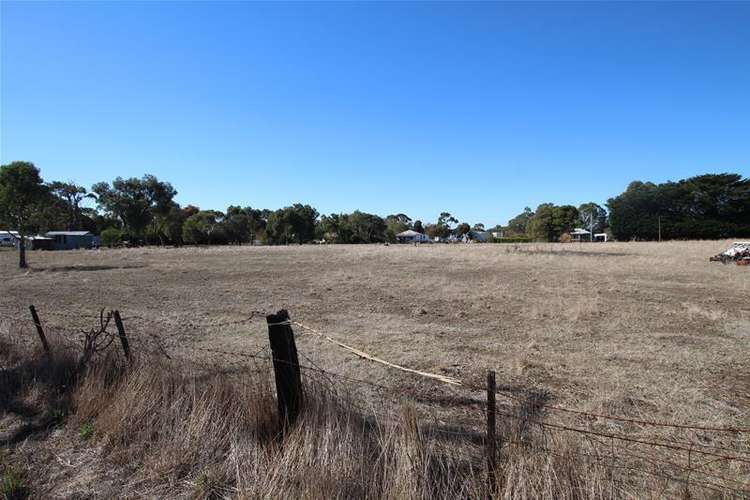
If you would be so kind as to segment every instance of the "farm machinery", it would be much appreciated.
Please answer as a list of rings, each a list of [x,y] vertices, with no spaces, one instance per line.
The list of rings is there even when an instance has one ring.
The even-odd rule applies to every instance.
[[[709,260],[713,262],[721,262],[723,263],[734,262],[738,265],[750,266],[750,242],[734,242],[730,248],[725,251],[710,258]]]

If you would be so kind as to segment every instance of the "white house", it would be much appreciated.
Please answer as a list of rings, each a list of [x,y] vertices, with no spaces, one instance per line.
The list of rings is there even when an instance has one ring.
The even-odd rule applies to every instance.
[[[424,234],[417,232],[413,230],[407,230],[400,233],[396,234],[396,238],[399,243],[427,243],[431,240]]]
[[[573,240],[577,242],[585,241],[589,241],[591,238],[591,232],[585,229],[581,228],[576,228],[569,233]]]

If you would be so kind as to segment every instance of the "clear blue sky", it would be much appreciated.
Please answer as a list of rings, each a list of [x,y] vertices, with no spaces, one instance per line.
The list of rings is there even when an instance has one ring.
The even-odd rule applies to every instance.
[[[468,222],[503,223],[526,207],[549,201],[559,203],[604,202],[634,180],[671,181],[701,173],[730,171],[750,175],[750,3],[320,3],[19,3],[1,2],[0,159],[35,161],[46,180],[72,180],[87,186],[97,181],[152,173],[176,185],[179,203],[223,210],[229,203],[274,209],[297,201],[312,204],[323,213],[359,209],[384,215],[399,212],[432,222],[443,209]]]

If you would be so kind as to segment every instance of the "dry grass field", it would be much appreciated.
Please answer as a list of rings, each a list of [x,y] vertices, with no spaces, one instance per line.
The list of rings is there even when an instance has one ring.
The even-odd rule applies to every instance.
[[[728,241],[587,244],[241,247],[161,249],[156,248],[30,253],[30,271],[17,270],[15,252],[0,251],[0,313],[19,317],[27,314],[27,306],[34,303],[51,332],[92,327],[99,308],[119,308],[136,350],[150,333],[163,337],[172,358],[206,361],[217,367],[234,359],[211,350],[253,354],[269,344],[263,319],[214,327],[245,318],[253,311],[288,309],[293,319],[368,353],[410,368],[455,377],[474,387],[483,384],[487,370],[496,370],[498,385],[513,394],[537,390],[549,405],[627,418],[697,426],[750,428],[750,269],[708,262],[708,257],[726,249]],[[476,390],[457,388],[361,359],[298,327],[297,347],[304,359],[327,371],[391,387],[391,399],[410,399],[420,417],[440,427],[482,431],[475,403],[485,396]],[[642,440],[669,439],[713,449],[732,449],[750,457],[750,435],[663,428],[547,410],[539,418],[606,434],[614,431]],[[723,463],[719,470],[737,489],[749,489],[747,463]],[[383,396],[352,384],[359,405],[383,414]],[[609,496],[639,496],[637,486]],[[707,457],[671,456],[674,460],[706,461]],[[499,395],[500,408],[516,404]],[[643,482],[641,494],[657,484]],[[679,490],[663,489],[665,496]]]

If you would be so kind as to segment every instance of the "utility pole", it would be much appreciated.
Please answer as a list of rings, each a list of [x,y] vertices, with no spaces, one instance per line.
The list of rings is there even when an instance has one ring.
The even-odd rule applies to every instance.
[[[658,216],[658,241],[660,242],[662,241],[661,230],[661,216]]]
[[[593,242],[594,240],[594,214],[593,210],[594,209],[590,210],[590,241]]]

